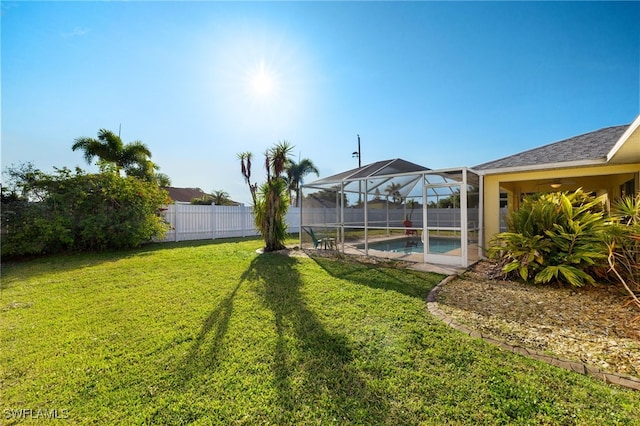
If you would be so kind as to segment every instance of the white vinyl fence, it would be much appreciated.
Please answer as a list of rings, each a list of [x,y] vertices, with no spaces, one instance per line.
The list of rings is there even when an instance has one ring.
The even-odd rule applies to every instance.
[[[171,226],[162,242],[210,239],[236,237],[257,236],[259,232],[254,225],[253,211],[251,206],[226,206],[179,204],[170,204],[163,213],[164,218]],[[286,217],[287,231],[291,233],[299,232],[300,226],[300,208],[290,207]]]

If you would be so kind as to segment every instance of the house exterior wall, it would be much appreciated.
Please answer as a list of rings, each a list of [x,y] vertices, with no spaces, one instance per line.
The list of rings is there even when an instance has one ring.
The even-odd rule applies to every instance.
[[[489,242],[493,236],[500,232],[500,190],[507,192],[509,209],[518,208],[522,194],[538,192],[544,192],[574,190],[581,187],[586,191],[594,191],[597,195],[608,194],[610,200],[615,199],[620,196],[620,185],[634,178],[636,191],[640,186],[640,162],[630,164],[595,166],[523,172],[500,173],[484,175],[484,218],[485,244]],[[570,182],[557,189],[550,188],[548,182],[554,179],[563,179]]]

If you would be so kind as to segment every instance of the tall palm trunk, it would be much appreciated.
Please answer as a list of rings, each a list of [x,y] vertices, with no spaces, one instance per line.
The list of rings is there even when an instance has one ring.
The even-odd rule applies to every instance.
[[[286,185],[281,177],[267,182],[261,186],[261,193],[257,203],[254,207],[255,213],[255,225],[260,231],[265,242],[265,251],[276,251],[285,248],[284,242],[287,236],[285,218],[288,206],[288,198],[286,194]]]

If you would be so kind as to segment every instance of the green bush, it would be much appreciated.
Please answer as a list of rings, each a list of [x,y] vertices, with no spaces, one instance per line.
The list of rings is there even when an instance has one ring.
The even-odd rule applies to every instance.
[[[158,214],[158,209],[167,199],[167,194],[155,184],[130,177],[123,178],[111,173],[87,174],[78,169],[74,173],[64,167],[51,174],[31,169],[24,173],[14,173],[13,197],[3,197],[2,214],[2,257],[9,256],[52,253],[69,250],[100,250],[118,249],[138,246],[154,237],[163,237],[167,226]]]
[[[612,221],[606,235],[606,242],[609,250],[608,257],[609,274],[613,276],[614,281],[620,283],[629,294],[633,303],[640,308],[640,192],[634,197],[625,197],[613,204],[612,209]]]
[[[607,227],[601,199],[592,196],[579,189],[572,193],[562,192],[536,195],[525,198],[520,209],[511,213],[507,220],[508,232],[498,234],[490,243],[488,252],[490,257],[499,260],[503,272],[508,276],[516,276],[526,281],[532,280],[537,283],[545,283],[555,280],[566,282],[574,286],[582,286],[585,282],[593,283],[595,270],[605,264],[607,248],[603,237]]]
[[[213,196],[209,195],[204,195],[204,196],[191,199],[190,204],[195,205],[211,205],[215,202]]]

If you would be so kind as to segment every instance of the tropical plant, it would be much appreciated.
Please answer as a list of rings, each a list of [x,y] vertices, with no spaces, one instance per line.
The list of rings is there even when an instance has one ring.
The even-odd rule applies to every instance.
[[[429,207],[440,208],[460,208],[461,204],[461,198],[460,189],[456,188],[451,191],[451,195],[447,196],[439,196],[437,201],[431,201],[428,203]],[[473,194],[474,188],[471,186],[471,191]],[[473,201],[476,206],[478,201]],[[475,199],[479,196],[474,195]]]
[[[119,136],[108,130],[100,128],[97,139],[86,137],[82,137],[76,138],[72,146],[73,151],[79,150],[83,151],[85,160],[90,164],[97,157],[98,161],[97,163],[102,171],[114,171],[118,176],[123,170],[127,176],[131,176],[150,181],[154,181],[154,176],[157,166],[148,159],[151,157],[151,152],[147,146],[140,141],[136,141],[124,144]]]
[[[252,161],[253,154],[250,152],[243,152],[236,155],[239,160],[240,160],[241,164],[241,172],[244,178],[245,182],[248,186],[252,197],[253,204],[256,205],[257,201],[257,183],[251,183],[251,175]]]
[[[613,204],[612,209],[612,216],[618,219],[623,224],[629,226],[636,226],[640,225],[640,192],[634,197],[628,196],[624,197]]]
[[[602,199],[593,197],[579,189],[572,193],[562,192],[536,195],[525,198],[520,209],[511,213],[507,221],[508,232],[498,234],[490,243],[489,256],[499,260],[504,274],[514,273],[525,281],[532,280],[537,283],[545,283],[555,280],[566,282],[574,286],[582,286],[585,282],[594,283],[593,273],[606,261],[606,248],[603,242],[603,236],[606,229],[606,223],[602,208]]]
[[[206,194],[201,197],[192,199],[190,204],[201,205],[209,205],[214,204],[218,206],[233,205],[233,201],[230,199],[230,195],[226,192],[221,190],[216,190],[211,194]]]
[[[640,192],[634,197],[625,197],[612,205],[612,217],[614,221],[610,226],[607,236],[608,255],[607,259],[611,274],[624,288],[629,295],[631,303],[640,308]]]
[[[300,186],[303,184],[304,177],[312,173],[316,174],[316,176],[319,176],[319,172],[311,160],[307,159],[303,159],[298,163],[291,161],[286,168],[286,178],[290,199],[292,198],[291,193],[295,192],[295,206],[299,207]]]
[[[403,199],[403,198],[399,190],[400,190],[401,186],[399,183],[391,183],[385,188],[385,192],[386,192],[388,196],[392,197],[392,202],[395,203],[401,203]]]
[[[211,195],[212,195],[213,202],[217,205],[230,205],[233,203],[230,197],[229,193],[226,192],[222,190],[214,190]]]
[[[265,168],[267,176],[266,182],[259,187],[259,193],[257,183],[251,183],[251,153],[245,152],[237,155],[241,162],[241,172],[250,189],[254,203],[254,214],[255,225],[262,235],[265,242],[265,251],[275,251],[285,248],[286,230],[285,218],[288,208],[289,202],[286,179],[282,176],[291,161],[289,157],[293,146],[285,140],[276,144],[265,152]]]

